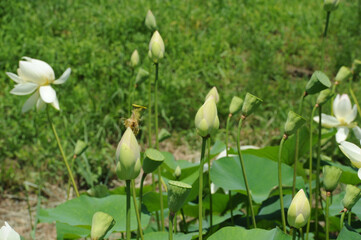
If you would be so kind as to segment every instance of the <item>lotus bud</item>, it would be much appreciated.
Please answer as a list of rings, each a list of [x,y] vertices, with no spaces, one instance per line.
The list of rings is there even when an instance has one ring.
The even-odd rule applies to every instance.
[[[303,227],[307,222],[310,216],[310,204],[303,190],[304,189],[300,189],[294,197],[288,210],[287,219],[290,226],[298,229]]]
[[[324,5],[323,7],[325,11],[330,12],[336,10],[338,8],[339,0],[324,0]]]
[[[172,213],[176,213],[182,207],[191,191],[192,187],[191,185],[178,181],[170,181],[172,180],[168,181],[169,188],[168,189],[168,203],[169,211]]]
[[[285,132],[284,130],[285,135],[290,136],[296,132],[306,121],[303,117],[299,115],[292,111],[289,111],[287,120],[285,126]]]
[[[92,220],[91,233],[91,240],[102,240],[110,229],[115,225],[115,221],[113,217],[103,212],[96,212],[93,216]]]
[[[197,129],[197,133],[201,136],[203,137],[207,137],[210,135],[214,134],[219,127],[219,121],[217,113],[217,108],[215,100],[213,96],[210,96],[200,108],[197,113],[195,117],[195,125]]]
[[[140,157],[140,148],[137,141],[135,136],[132,130],[128,127],[121,139],[118,145],[116,152],[117,165],[116,170],[118,176],[120,180],[128,180],[135,179],[139,175],[141,166]]]
[[[231,114],[235,114],[239,112],[242,109],[243,99],[240,98],[236,96],[234,96],[231,101],[231,103],[229,107],[229,111]]]
[[[337,74],[336,73],[335,81],[338,82],[346,81],[352,76],[352,72],[348,67],[342,66],[339,70]]]
[[[162,128],[159,133],[158,136],[158,141],[161,142],[171,137],[171,134],[166,129]]]
[[[149,75],[149,72],[143,69],[144,68],[139,68],[136,78],[135,82],[138,86],[139,85],[144,82],[144,81],[148,79]]]
[[[144,154],[145,157],[143,161],[143,170],[146,174],[151,173],[157,169],[159,165],[161,165],[165,159],[164,155],[159,151],[155,149],[150,148],[146,150]]]
[[[330,89],[324,89],[326,90],[322,90],[319,95],[316,101],[316,103],[320,106],[327,102],[328,100],[332,98],[333,94],[334,95]]]
[[[355,59],[353,62],[352,67],[353,73],[357,75],[358,74],[361,72],[361,60]]]
[[[175,170],[174,173],[175,178],[178,179],[180,178],[181,174],[181,169],[179,165],[178,165]]]
[[[138,59],[140,59],[139,54],[137,50],[138,49],[135,49],[132,54],[131,57],[131,65],[133,68],[137,66],[138,65],[140,60]]]
[[[343,206],[348,210],[351,210],[352,208],[357,202],[360,199],[361,195],[361,191],[358,187],[351,185],[347,185],[346,188],[346,193],[342,201]]]
[[[145,20],[145,25],[146,25],[148,29],[152,30],[152,31],[156,29],[157,27],[155,16],[153,14],[151,10],[148,10]]]
[[[76,145],[74,151],[74,156],[77,157],[75,156],[80,156],[87,148],[88,147],[87,143],[83,142],[85,141],[79,140],[76,143]]]
[[[314,94],[318,93],[323,90],[330,87],[331,85],[331,83],[329,79],[323,72],[319,71],[315,71],[312,75],[306,86],[306,93],[309,94]]]
[[[258,106],[264,101],[259,98],[249,93],[247,93],[242,107],[242,113],[245,118],[255,111],[258,107]]]
[[[151,59],[152,59],[154,63],[158,63],[158,61],[164,57],[165,49],[164,43],[162,38],[158,31],[155,31],[150,41],[149,46],[149,50],[148,54]]]
[[[323,174],[324,178],[323,179],[323,183],[324,187],[327,192],[331,192],[335,190],[338,184],[340,178],[342,174],[342,170],[340,168],[333,166],[325,165],[323,168]]]
[[[213,87],[209,92],[206,97],[205,100],[209,99],[208,98],[208,97],[213,96],[215,100],[216,103],[220,102],[219,101],[219,95],[216,87]]]

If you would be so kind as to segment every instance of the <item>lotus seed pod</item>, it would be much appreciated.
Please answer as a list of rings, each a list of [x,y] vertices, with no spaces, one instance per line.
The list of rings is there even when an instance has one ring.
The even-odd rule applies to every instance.
[[[162,164],[165,159],[164,155],[159,151],[155,149],[150,148],[145,151],[144,156],[145,157],[143,161],[143,171],[148,174],[153,172]]]
[[[140,157],[140,148],[137,141],[135,136],[132,130],[128,127],[121,139],[118,145],[116,152],[117,166],[116,171],[118,176],[120,180],[128,180],[135,179],[139,175],[141,166]]]
[[[312,75],[306,86],[306,93],[309,94],[314,94],[318,93],[323,90],[327,88],[330,88],[331,84],[330,80],[329,79],[323,72],[319,71],[315,71]]]
[[[333,11],[337,9],[339,4],[339,0],[324,0],[324,5],[323,7],[325,11],[329,12]]]
[[[288,136],[290,136],[296,132],[306,121],[303,117],[299,115],[292,111],[289,111],[287,120],[285,126],[285,134]]]
[[[103,212],[96,212],[93,216],[92,220],[91,233],[91,240],[102,240],[110,229],[115,225],[115,221],[113,217]]]
[[[208,97],[213,96],[215,100],[216,103],[220,102],[219,101],[219,95],[216,87],[213,87],[209,92],[206,97],[205,100],[209,99],[208,98]]]
[[[139,68],[136,78],[135,82],[138,86],[139,85],[149,78],[149,72],[142,68]]]
[[[138,49],[135,49],[132,54],[131,56],[131,60],[130,63],[131,61],[131,65],[133,68],[136,67],[139,63],[140,59],[139,54],[137,50]]]
[[[307,222],[310,216],[310,205],[308,200],[303,190],[304,189],[300,189],[294,197],[288,210],[287,219],[290,226],[298,229],[303,227]]]
[[[231,101],[231,103],[229,107],[229,111],[231,114],[235,114],[239,112],[242,108],[243,103],[243,99],[240,98],[236,96],[234,96]]]
[[[192,186],[182,182],[178,181],[171,181],[171,179],[168,183],[169,186],[168,191],[168,203],[169,211],[172,213],[176,213],[182,207],[191,191],[192,187]]]
[[[323,179],[323,183],[324,187],[327,192],[331,192],[335,190],[338,184],[340,178],[342,174],[342,170],[340,168],[333,166],[325,165],[323,168],[323,174],[324,178]]]
[[[330,89],[324,89],[326,90],[322,90],[319,95],[316,101],[317,104],[321,106],[322,105],[328,101],[328,100],[332,98],[333,94],[334,95]]]
[[[148,10],[145,20],[145,23],[146,27],[152,31],[156,29],[157,27],[155,16],[153,14],[151,10]]]
[[[343,206],[348,210],[351,210],[352,208],[357,202],[360,199],[361,195],[361,191],[358,187],[351,185],[347,185],[346,188],[346,193],[342,201]]]
[[[353,73],[357,75],[361,72],[361,60],[355,59],[353,62],[352,67]]]
[[[179,165],[178,165],[175,170],[174,175],[176,179],[179,179],[181,175],[181,169]]]
[[[339,82],[346,81],[352,76],[352,72],[348,67],[342,66],[339,70],[335,78],[335,81]]]
[[[74,154],[75,156],[79,156],[86,150],[88,146],[87,143],[83,142],[85,141],[79,140],[76,143],[76,145],[74,150]]]
[[[153,35],[149,44],[149,50],[148,54],[151,59],[152,59],[154,63],[158,63],[158,61],[164,57],[165,49],[164,43],[162,38],[158,31],[155,31]]]
[[[219,127],[219,121],[217,113],[217,108],[215,100],[213,96],[210,96],[200,108],[197,113],[195,117],[195,125],[197,129],[197,132],[200,136],[205,137],[212,135],[216,132]]]
[[[253,113],[263,101],[259,98],[249,93],[247,93],[242,107],[242,114],[246,117]]]

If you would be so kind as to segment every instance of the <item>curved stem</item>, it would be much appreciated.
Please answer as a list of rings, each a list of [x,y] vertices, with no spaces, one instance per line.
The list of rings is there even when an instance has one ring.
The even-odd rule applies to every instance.
[[[130,190],[131,180],[126,180],[126,240],[130,240],[131,239],[130,224],[130,196],[131,198]]]
[[[134,180],[131,180],[132,190],[133,201],[136,214],[138,225],[138,233],[140,236],[142,240],[144,240],[142,229],[140,215],[137,202],[136,199],[136,190]],[[138,239],[138,236],[137,237]]]
[[[66,157],[61,144],[55,128],[55,125],[53,124],[51,119],[49,113],[48,107],[46,107],[47,117],[49,124],[50,125],[57,142],[59,150],[60,150],[61,154],[65,164],[70,178],[77,196],[78,198],[79,196],[79,194],[78,189],[74,180],[73,175]]]
[[[282,180],[282,168],[281,164],[282,160],[282,151],[284,142],[287,138],[288,137],[284,136],[281,141],[280,143],[278,161],[278,172],[279,188],[279,192],[280,204],[282,221],[282,225],[284,233],[286,233],[286,225],[284,209],[283,197]]]
[[[240,120],[238,125],[237,138],[237,150],[241,165],[242,169],[242,173],[245,184],[248,197],[249,205],[251,213],[252,221],[254,228],[257,228],[256,224],[254,211],[253,208],[252,199],[249,187],[245,169],[243,158],[241,153],[240,144],[240,134],[242,126],[243,119],[246,117],[242,116]],[[247,217],[248,219],[248,216]]]
[[[320,161],[321,141],[321,130],[322,114],[321,116],[322,111],[322,107],[320,104],[318,107],[319,112],[318,113],[319,118],[318,129],[318,139],[317,154],[316,173],[316,183],[315,202],[315,232],[316,240],[318,237],[318,207],[319,201],[320,181]]]
[[[326,240],[329,240],[329,214],[330,198],[331,192],[326,192],[326,201],[325,218],[325,228]]]
[[[203,137],[202,140],[202,146],[200,162],[199,169],[199,187],[198,202],[199,208],[198,206],[199,224],[199,240],[202,240],[202,220],[203,210],[202,206],[203,190],[203,167],[204,161],[203,161],[205,153],[205,149],[207,140],[207,137]]]
[[[340,219],[340,229],[344,228],[343,227],[344,219],[346,212],[347,211],[343,211]]]
[[[296,178],[297,172],[297,167],[299,151],[299,128],[296,132],[296,139],[295,148],[294,165],[293,179],[292,190],[292,197],[294,197],[295,193]],[[306,95],[302,95],[299,106],[298,110],[298,114],[301,115],[302,115],[303,106],[304,96]]]
[[[361,117],[361,109],[359,103],[353,90],[351,85],[350,83],[349,91],[354,102],[356,104],[359,116]]]
[[[210,170],[211,166],[210,157],[210,146],[211,140],[212,139],[208,138],[207,145],[207,153],[208,171],[208,185],[209,189],[210,207],[210,231],[212,234],[213,220],[213,211],[212,196],[211,187]]]

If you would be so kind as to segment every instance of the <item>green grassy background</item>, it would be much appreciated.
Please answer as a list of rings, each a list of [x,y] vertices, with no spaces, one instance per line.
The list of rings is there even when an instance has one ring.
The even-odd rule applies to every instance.
[[[21,107],[27,98],[9,94],[14,84],[4,72],[16,72],[20,58],[26,56],[46,61],[53,67],[57,77],[68,67],[72,67],[72,74],[66,84],[55,86],[60,102],[61,112],[52,109],[51,113],[67,153],[71,155],[76,139],[88,140],[90,146],[87,153],[94,176],[98,181],[106,181],[110,169],[114,167],[115,147],[120,138],[123,128],[121,118],[126,117],[127,109],[128,84],[133,75],[128,62],[132,51],[137,48],[141,57],[142,67],[154,73],[152,64],[147,57],[148,45],[152,33],[145,27],[144,20],[147,10],[151,9],[156,17],[159,29],[166,45],[166,55],[160,64],[160,125],[172,132],[174,145],[186,142],[195,147],[200,144],[194,130],[194,116],[211,86],[217,86],[221,99],[218,108],[222,127],[224,127],[230,101],[234,95],[243,97],[247,91],[264,99],[262,107],[246,125],[243,140],[245,144],[269,145],[279,138],[288,110],[293,109],[302,93],[306,82],[314,70],[321,70],[323,61],[321,46],[326,13],[322,9],[323,1],[306,0],[300,1],[278,0],[140,1],[91,0],[87,1],[71,0],[48,1],[42,0],[18,1],[2,0],[0,6],[0,159],[2,167],[0,182],[1,188],[18,187],[14,183],[35,179],[39,168],[48,169],[44,174],[51,181],[61,178],[64,168],[44,112],[21,114]],[[323,70],[332,80],[341,65],[350,66],[354,58],[361,58],[361,46],[358,17],[358,3],[353,0],[344,0],[331,16],[329,32],[325,47],[325,58]],[[137,90],[134,102],[147,106],[147,84],[142,84]],[[307,109],[314,102],[312,97],[305,104]],[[359,94],[359,84],[355,83],[354,90]],[[224,138],[221,130],[218,137]]]

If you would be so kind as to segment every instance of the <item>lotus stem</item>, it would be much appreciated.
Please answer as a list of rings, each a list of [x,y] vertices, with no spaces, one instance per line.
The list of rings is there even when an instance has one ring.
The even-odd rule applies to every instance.
[[[199,169],[199,186],[198,203],[199,207],[198,211],[199,217],[199,240],[202,240],[202,220],[203,210],[202,206],[203,190],[203,167],[204,161],[203,161],[205,153],[205,149],[207,140],[207,137],[202,137],[202,146],[200,162]]]
[[[297,230],[295,229],[293,229],[292,238],[292,240],[296,240]]]
[[[299,233],[301,237],[302,240],[304,240],[304,236],[303,229],[301,228],[299,228]]]
[[[350,211],[348,211],[348,225],[352,226],[351,225],[352,215],[352,212]]]
[[[231,222],[233,226],[234,224],[234,220],[233,211],[232,196],[231,191],[230,189],[228,194],[229,196],[230,214],[231,212]]]
[[[130,206],[131,204],[130,199],[131,195],[130,190],[131,180],[126,180],[126,240],[130,240],[131,239],[130,224]]]
[[[228,144],[229,132],[229,126],[230,120],[232,116],[231,112],[228,116],[226,124],[226,155],[228,158],[229,154],[229,148]],[[231,191],[231,190],[229,190],[229,200],[230,204],[231,220],[233,226],[234,224],[233,210],[232,206]]]
[[[239,121],[237,135],[237,150],[241,165],[242,169],[242,173],[245,184],[248,197],[248,200],[253,224],[254,228],[257,228],[256,223],[254,211],[252,201],[252,199],[249,187],[245,169],[243,158],[241,153],[240,144],[240,134],[242,126],[243,120],[244,118],[245,120],[245,116],[242,116]],[[247,217],[248,219],[248,216]]]
[[[133,86],[133,82],[134,70],[132,67],[132,72],[129,82],[128,92],[129,96],[128,97],[129,101],[128,108],[128,116],[129,118],[131,114],[132,104],[132,100]]]
[[[78,198],[79,196],[79,194],[78,189],[74,180],[74,178],[68,162],[64,152],[62,146],[60,142],[60,140],[56,131],[55,125],[53,124],[49,114],[48,106],[47,109],[47,117],[49,124],[50,125],[57,142],[59,150],[60,150],[63,160],[65,164],[70,178],[76,194]]]
[[[210,170],[211,166],[210,157],[210,150],[211,140],[212,139],[208,138],[207,145],[207,151],[208,169],[208,185],[209,189],[210,207],[210,230],[212,234],[213,220],[213,211],[212,196],[211,187]]]
[[[331,192],[326,192],[326,201],[325,218],[325,222],[326,240],[329,240],[329,212],[330,200]]]
[[[344,219],[346,212],[347,211],[343,211],[340,219],[340,229],[344,228],[343,227]]]
[[[137,202],[136,199],[136,191],[135,184],[134,180],[131,180],[132,189],[133,201],[135,209],[138,225],[138,230],[137,239],[139,234],[141,236],[139,237],[143,240],[144,240],[142,229],[140,215]]]
[[[318,207],[319,201],[320,183],[320,176],[319,178],[320,172],[320,161],[321,141],[321,133],[322,125],[321,127],[322,119],[322,106],[320,105],[318,105],[318,113],[319,117],[318,130],[318,139],[317,154],[316,173],[316,183],[315,202],[315,232],[316,240],[318,237]]]
[[[284,233],[286,233],[286,223],[284,209],[283,195],[282,182],[282,168],[281,164],[282,160],[282,151],[284,143],[287,138],[287,135],[284,135],[280,143],[278,161],[278,172],[279,188],[279,192],[280,204],[282,221],[282,225]]]
[[[169,215],[169,240],[173,240],[173,227],[174,213],[170,212]]]
[[[183,208],[180,209],[181,214],[184,227],[184,233],[187,234],[188,232],[187,225],[184,212]]]

